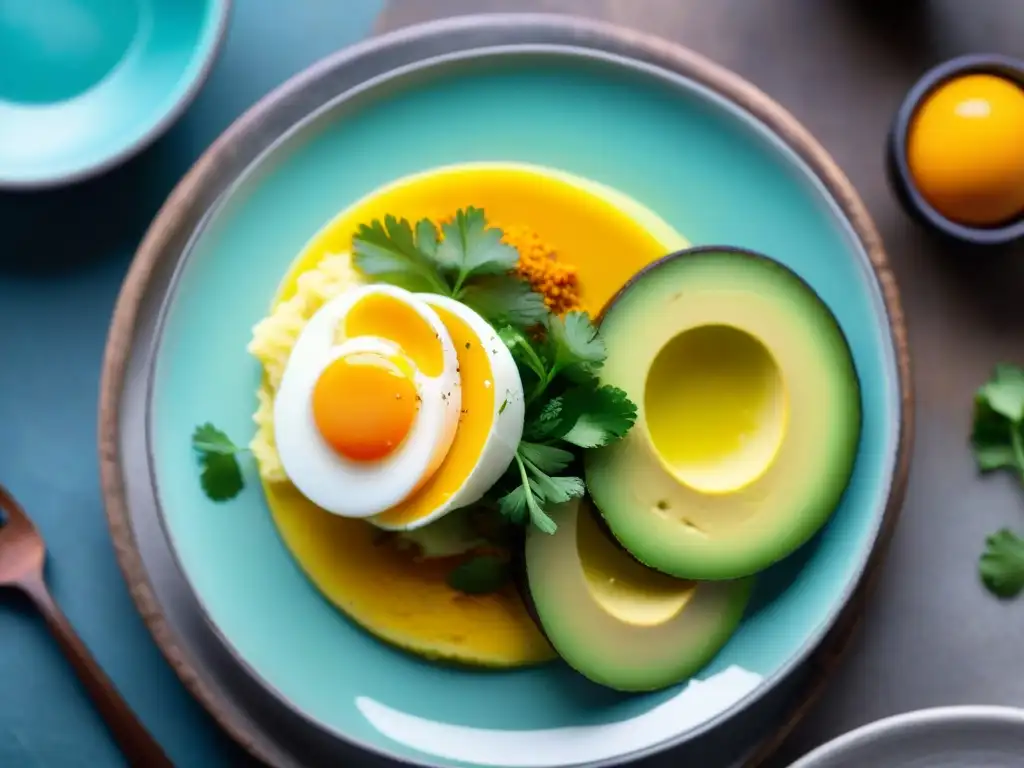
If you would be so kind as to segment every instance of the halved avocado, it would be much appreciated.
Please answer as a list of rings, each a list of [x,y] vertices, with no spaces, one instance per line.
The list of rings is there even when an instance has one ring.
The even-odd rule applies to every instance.
[[[637,424],[622,442],[588,452],[584,463],[589,493],[618,541],[642,563],[677,577],[708,580],[732,579],[756,573],[793,552],[821,528],[841,500],[853,469],[861,428],[860,390],[849,347],[832,313],[806,283],[780,264],[760,255],[735,249],[699,248],[670,255],[639,273],[606,308],[600,328],[609,353],[601,381],[624,389],[638,406]]]
[[[620,548],[600,523],[588,502],[576,500],[561,506],[555,513],[559,530],[550,535],[531,528],[527,534],[525,554],[527,580],[534,610],[550,643],[568,664],[594,682],[622,691],[652,691],[687,679],[707,664],[731,636],[742,617],[750,592],[751,580],[697,583],[678,580],[641,565]]]

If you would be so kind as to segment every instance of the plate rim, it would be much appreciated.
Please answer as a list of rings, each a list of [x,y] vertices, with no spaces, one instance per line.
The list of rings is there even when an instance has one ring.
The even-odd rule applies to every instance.
[[[403,42],[422,41],[454,32],[485,28],[493,32],[534,30],[563,35],[556,47],[588,49],[620,57],[688,79],[751,115],[800,158],[829,194],[864,251],[881,293],[891,342],[895,351],[899,416],[889,491],[868,557],[846,597],[846,602],[782,669],[728,711],[680,737],[623,757],[627,762],[664,751],[716,727],[738,710],[752,706],[807,660],[816,671],[810,686],[776,731],[761,744],[746,765],[755,766],[769,757],[809,710],[825,686],[829,673],[845,650],[888,546],[905,495],[913,436],[914,414],[907,335],[898,291],[880,237],[858,194],[824,148],[783,108],[743,78],[680,45],[610,23],[557,14],[475,14],[422,23],[368,39],[316,62],[262,98],[217,138],[173,190],[149,228],[124,281],[111,322],[102,369],[98,439],[100,451],[101,483],[116,555],[136,605],[162,653],[190,691],[228,734],[259,758],[271,763],[241,723],[235,722],[182,656],[150,583],[134,536],[120,460],[120,401],[128,360],[135,343],[135,320],[156,264],[177,255],[169,248],[171,234],[187,216],[189,198],[216,181],[217,167],[238,138],[259,130],[268,116],[320,75]],[[459,47],[461,53],[500,47],[500,42]],[[262,688],[292,705],[260,678]],[[203,618],[219,638],[220,632],[203,610]],[[226,644],[231,655],[248,669],[230,644]],[[421,63],[436,57],[425,55],[416,60]],[[394,65],[378,74],[382,75],[400,68]]]
[[[872,721],[837,736],[807,753],[792,764],[789,768],[814,768],[822,760],[841,756],[850,749],[855,749],[867,741],[892,735],[900,731],[915,727],[972,723],[981,723],[1013,725],[1024,731],[1024,708],[1002,705],[949,705],[917,709],[895,714]]]

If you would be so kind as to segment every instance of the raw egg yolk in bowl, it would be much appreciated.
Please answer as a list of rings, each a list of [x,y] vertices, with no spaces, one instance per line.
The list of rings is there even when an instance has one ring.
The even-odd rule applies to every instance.
[[[283,540],[308,577],[331,602],[376,637],[425,657],[488,667],[514,667],[552,660],[556,655],[533,622],[513,585],[487,595],[467,595],[450,587],[447,578],[455,564],[488,545],[467,529],[460,532],[466,547],[433,554],[407,545],[441,525],[460,527],[458,511],[480,499],[508,468],[522,434],[524,411],[522,385],[513,359],[490,325],[465,305],[442,296],[409,292],[392,286],[369,285],[347,257],[358,226],[386,216],[441,221],[468,205],[484,209],[493,227],[524,227],[578,272],[579,305],[594,314],[639,268],[688,243],[653,213],[611,189],[555,171],[517,164],[474,164],[448,167],[408,177],[376,191],[344,211],[309,242],[281,284],[269,318],[256,328],[251,349],[266,368],[256,420],[272,434],[283,472],[277,474],[254,443],[268,504]]]
[[[1024,213],[1024,88],[1007,78],[992,74],[977,73],[960,76],[940,85],[921,102],[910,124],[907,139],[907,158],[910,174],[918,191],[937,212],[951,221],[965,225],[987,227],[1005,224]]]

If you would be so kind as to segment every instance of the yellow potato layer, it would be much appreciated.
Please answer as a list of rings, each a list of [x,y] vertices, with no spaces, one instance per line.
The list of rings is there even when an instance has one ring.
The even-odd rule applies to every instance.
[[[499,593],[480,596],[463,595],[449,588],[445,578],[459,559],[453,558],[418,560],[394,545],[394,539],[364,521],[342,518],[323,511],[304,498],[289,484],[268,484],[264,486],[275,521],[289,549],[318,589],[343,612],[380,639],[424,657],[487,667],[512,667],[541,663],[556,656],[527,613],[517,591],[510,585]]]

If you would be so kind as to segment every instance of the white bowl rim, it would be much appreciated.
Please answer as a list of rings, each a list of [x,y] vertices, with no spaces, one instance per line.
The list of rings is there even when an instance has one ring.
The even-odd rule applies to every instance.
[[[875,741],[884,736],[919,727],[972,723],[999,723],[1016,726],[1024,730],[1024,708],[998,705],[953,705],[926,708],[897,714],[866,724],[839,736],[815,749],[789,766],[789,768],[816,768],[824,760],[840,756],[867,743]]]

